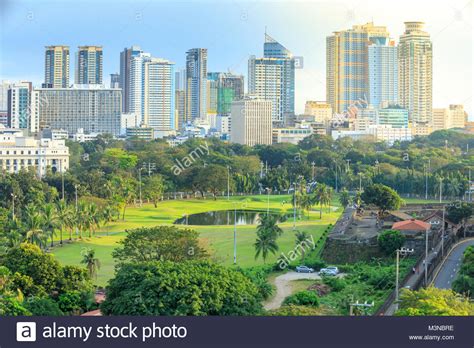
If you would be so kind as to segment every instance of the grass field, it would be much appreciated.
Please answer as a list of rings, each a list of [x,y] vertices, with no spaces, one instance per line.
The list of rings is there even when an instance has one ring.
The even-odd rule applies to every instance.
[[[210,199],[202,200],[174,200],[161,202],[156,209],[152,204],[147,204],[142,207],[130,207],[126,209],[125,221],[116,221],[101,229],[97,236],[70,243],[60,247],[56,247],[51,251],[61,263],[76,265],[80,264],[82,250],[86,247],[93,248],[101,263],[96,283],[103,286],[114,274],[114,261],[111,254],[118,241],[124,237],[125,230],[140,227],[148,227],[165,224],[171,224],[177,219],[187,214],[192,214],[209,211],[234,209],[263,210],[267,209],[267,195],[257,196],[222,198],[215,201]],[[233,226],[188,226],[199,232],[201,240],[208,250],[215,261],[227,265],[233,265]],[[307,215],[296,223],[296,228],[300,231],[305,231],[311,234],[316,242],[320,237],[327,225],[336,221],[342,211],[335,197],[329,214],[327,208],[323,209],[322,219],[319,219],[319,211],[316,207],[310,212],[309,221]],[[254,244],[256,237],[256,225],[251,225],[237,226],[237,265],[244,267],[263,264],[262,259],[254,260]],[[293,231],[293,219],[280,224],[284,231],[283,235],[278,239],[279,253],[268,258],[267,263],[274,262],[281,253],[287,253],[295,247],[295,239]],[[269,207],[272,212],[292,212],[291,201],[291,195],[269,196]]]

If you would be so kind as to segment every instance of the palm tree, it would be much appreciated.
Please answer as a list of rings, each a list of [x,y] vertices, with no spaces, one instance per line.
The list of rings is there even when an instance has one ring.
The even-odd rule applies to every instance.
[[[277,236],[278,238],[283,232],[283,231],[277,224],[278,220],[278,216],[274,215],[267,214],[263,215],[259,218],[259,224],[257,227],[257,235],[269,234],[273,236],[276,241]]]
[[[89,274],[90,278],[97,278],[97,272],[100,268],[100,263],[99,259],[95,257],[95,250],[90,248],[84,248],[81,253],[83,257],[81,261],[82,264],[85,264]]]
[[[52,203],[48,203],[43,206],[42,211],[43,219],[43,226],[42,228],[45,234],[49,235],[51,239],[51,247],[53,247],[54,243],[54,234],[57,227],[58,220],[57,213],[55,207]]]
[[[6,236],[8,242],[7,246],[10,248],[17,246],[23,241],[24,237],[22,233],[22,228],[21,223],[16,217],[14,218],[10,218],[7,223],[6,225],[5,234],[5,238]]]
[[[255,257],[256,260],[260,255],[261,254],[264,262],[265,264],[269,252],[273,253],[274,255],[278,249],[278,245],[276,244],[276,240],[274,236],[270,233],[265,233],[261,234],[258,234],[257,240],[254,244],[256,252]]]
[[[93,233],[94,235],[95,233],[95,229],[99,227],[101,220],[101,216],[99,212],[98,213],[97,205],[93,203],[90,203],[87,207],[87,213],[89,221],[89,238],[91,238]]]
[[[70,226],[71,219],[72,217],[72,213],[69,207],[64,200],[62,200],[57,203],[56,209],[57,213],[57,223],[60,233],[60,245],[64,244],[63,243],[63,231],[66,226]]]
[[[314,204],[314,198],[307,194],[304,194],[301,198],[301,203],[300,203],[303,210],[306,210],[308,214],[308,221],[310,216],[310,211],[312,207]]]
[[[302,261],[304,261],[305,255],[305,250],[303,246],[302,245],[308,238],[309,237],[307,233],[305,232],[296,231],[295,234],[296,238],[295,242],[297,247],[301,247],[302,253]]]
[[[42,230],[43,224],[43,220],[37,209],[34,205],[28,204],[25,209],[25,220],[23,224],[26,237],[29,242],[33,244],[37,244],[41,249],[43,246],[43,242],[46,238],[43,229]]]
[[[102,214],[102,218],[104,227],[113,220],[113,218],[115,214],[113,209],[112,206],[108,205],[103,209]],[[107,231],[107,236],[108,234],[108,229]]]
[[[345,208],[350,204],[351,200],[350,194],[349,194],[348,190],[344,188],[340,193],[339,197],[339,201],[341,205]]]
[[[322,217],[322,210],[323,206],[328,206],[330,209],[330,205],[332,198],[332,188],[324,184],[318,184],[315,189],[314,196],[314,201],[315,203],[320,205],[320,220]]]

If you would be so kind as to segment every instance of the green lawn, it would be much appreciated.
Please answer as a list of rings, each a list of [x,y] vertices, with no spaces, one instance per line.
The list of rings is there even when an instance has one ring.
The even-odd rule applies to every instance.
[[[201,200],[195,200],[165,201],[160,203],[156,209],[151,203],[141,207],[129,207],[126,211],[125,221],[117,221],[102,229],[95,237],[73,242],[60,247],[55,247],[52,252],[61,263],[77,265],[81,259],[81,250],[86,247],[93,248],[101,263],[101,268],[98,272],[97,285],[104,285],[113,275],[114,263],[111,254],[117,243],[125,234],[124,230],[145,226],[149,227],[164,224],[169,224],[186,214],[191,214],[208,211],[233,209],[237,205],[237,209],[260,210],[267,210],[267,195],[239,197],[233,197],[228,201],[225,197],[216,201],[211,199]],[[188,226],[198,231],[202,242],[210,252],[213,259],[217,262],[227,265],[233,265],[233,226]],[[336,198],[334,198],[330,214],[324,207],[322,219],[319,219],[319,212],[316,207],[310,213],[309,221],[306,213],[304,218],[296,223],[296,229],[312,234],[315,242],[319,239],[327,225],[336,221],[342,211]],[[256,238],[256,226],[251,225],[237,227],[237,264],[244,267],[263,264],[262,259],[254,260],[255,253],[253,244]],[[278,240],[279,252],[287,253],[294,248],[293,219],[280,224],[284,232]],[[286,195],[270,196],[270,210],[274,212],[292,212],[291,201],[291,196]],[[280,254],[269,256],[267,263],[275,261]]]

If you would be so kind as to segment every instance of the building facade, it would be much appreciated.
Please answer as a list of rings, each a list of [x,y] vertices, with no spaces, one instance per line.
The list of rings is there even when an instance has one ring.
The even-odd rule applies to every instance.
[[[351,107],[356,104],[368,104],[368,63],[369,55],[368,48],[370,43],[381,44],[389,38],[389,34],[385,26],[376,26],[372,23],[368,23],[363,25],[354,25],[351,29],[335,32],[326,39],[326,101],[331,104],[333,111],[339,114],[350,112]]]
[[[124,113],[130,113],[131,87],[131,74],[132,70],[131,66],[132,58],[138,56],[143,53],[139,46],[132,46],[129,48],[125,48],[120,54],[120,81],[119,86],[122,90],[122,108]]]
[[[198,118],[205,120],[207,115],[207,49],[201,48],[194,48],[186,51],[186,121],[192,121]]]
[[[122,97],[120,89],[112,89],[103,87],[99,85],[73,85],[73,88],[38,88],[33,91],[34,98],[38,100],[47,100],[47,103],[38,103],[35,111],[38,116],[38,126],[39,130],[46,128],[66,130],[70,134],[76,133],[79,129],[83,129],[85,134],[94,133],[108,133],[119,137],[120,132]]]
[[[17,173],[21,170],[33,169],[39,177],[44,176],[48,170],[55,172],[65,172],[69,167],[69,150],[64,140],[57,140],[42,138],[38,140],[32,137],[23,136],[22,130],[8,129],[0,126],[0,168],[2,172]]]
[[[32,96],[32,82],[19,82],[10,85],[7,95],[7,126],[10,128],[28,130],[35,133],[36,127],[36,119],[33,107],[35,103]]]
[[[103,84],[103,53],[102,46],[79,46],[78,51],[76,55],[76,67],[75,84]]]
[[[174,130],[176,129],[175,114],[175,80],[174,63],[164,59],[158,58],[152,58],[144,63],[143,71],[144,77],[144,91],[143,108],[144,112],[143,123],[157,131],[165,132]]]
[[[330,121],[332,117],[332,109],[331,105],[323,101],[306,101],[305,106],[305,110],[304,115],[310,115],[314,117],[311,121],[325,123]]]
[[[248,63],[248,74],[249,78],[248,85],[248,90],[249,94],[255,95],[262,99],[272,101],[272,121],[278,123],[287,123],[287,119],[293,119],[294,115],[295,83],[295,61],[291,52],[277,41],[265,33],[264,54],[264,58],[258,58],[251,56]]]
[[[400,107],[391,106],[386,108],[379,109],[377,113],[378,115],[377,124],[382,125],[390,125],[394,128],[407,128],[409,119],[408,118],[408,110],[404,109]]]
[[[45,79],[43,87],[48,88],[66,88],[69,86],[70,68],[70,53],[69,46],[57,45],[59,46],[45,46]]]
[[[367,96],[369,104],[379,107],[398,104],[398,49],[394,41],[384,37],[375,39],[369,43],[368,50],[368,87]]]
[[[272,102],[269,100],[264,100],[254,96],[247,96],[240,100],[232,102],[231,113],[231,142],[252,146],[259,144],[264,144],[268,145],[272,144]]]
[[[399,101],[400,105],[409,111],[410,121],[415,123],[426,124],[430,122],[432,115],[432,59],[433,49],[429,34],[423,30],[424,22],[405,22],[405,33],[400,38],[398,49],[399,81]]]

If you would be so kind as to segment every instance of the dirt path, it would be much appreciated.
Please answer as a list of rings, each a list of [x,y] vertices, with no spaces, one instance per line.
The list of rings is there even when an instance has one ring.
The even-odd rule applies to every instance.
[[[295,280],[304,279],[322,279],[317,273],[299,273],[292,271],[288,272],[275,278],[276,295],[263,305],[266,310],[278,309],[281,305],[283,301],[287,296],[291,295],[292,291],[291,281]]]

